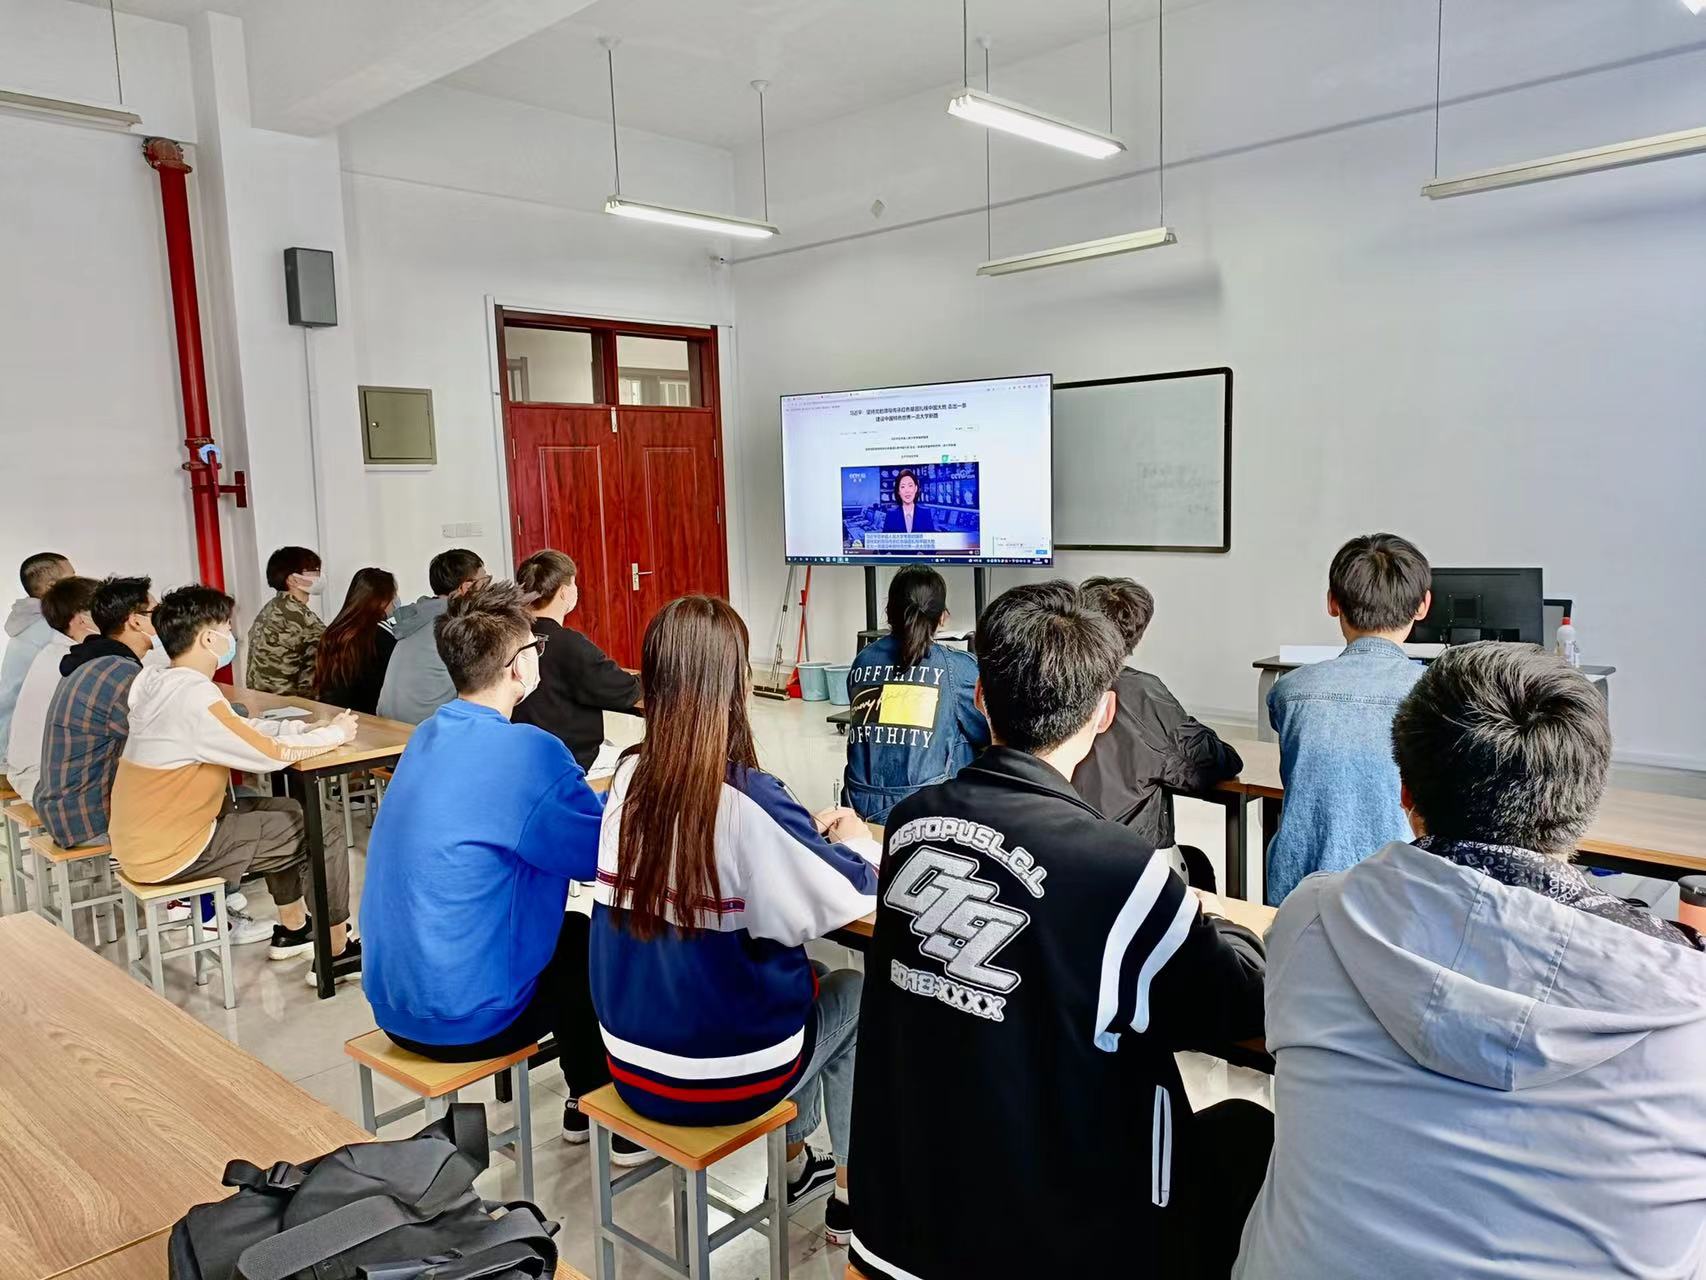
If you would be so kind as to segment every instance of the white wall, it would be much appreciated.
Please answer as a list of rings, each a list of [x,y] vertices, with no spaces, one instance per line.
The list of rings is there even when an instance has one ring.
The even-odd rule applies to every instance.
[[[973,274],[985,254],[982,135],[943,112],[947,88],[770,142],[770,197],[784,252],[735,265],[743,438],[747,616],[767,639],[782,583],[777,395],[787,392],[980,376],[1049,367],[1062,381],[1229,363],[1236,371],[1233,553],[1222,557],[1063,553],[1059,573],[1128,572],[1154,587],[1161,611],[1141,656],[1192,707],[1220,716],[1252,715],[1256,659],[1285,642],[1332,638],[1322,607],[1326,561],[1345,536],[1383,527],[1411,534],[1437,564],[1543,564],[1549,594],[1574,596],[1588,660],[1617,663],[1612,711],[1622,759],[1706,767],[1706,671],[1689,640],[1706,629],[1706,599],[1692,587],[1706,533],[1706,444],[1697,409],[1706,392],[1706,160],[1698,158],[1438,204],[1418,198],[1433,165],[1434,6],[1421,0],[1305,0],[1284,6],[1214,0],[1168,20],[1166,210],[1178,247],[1095,264],[986,281]],[[1578,76],[1580,69],[1706,39],[1706,28],[1678,6],[1567,2],[1548,6],[1447,6],[1445,97],[1441,165],[1447,173],[1706,122],[1706,55],[1699,50]],[[1119,119],[1138,176],[1024,201],[994,214],[995,255],[1154,225],[1153,24],[1118,33]],[[996,60],[995,90],[1092,123],[1105,108],[1099,43],[1015,66]],[[995,200],[1036,196],[1107,171],[998,137],[993,145]],[[864,613],[858,570],[818,570],[812,612],[817,656],[846,656]],[[757,156],[741,154],[742,190],[756,189]],[[968,574],[951,584],[962,615],[970,613]],[[867,210],[874,196],[890,206],[879,222]]]
[[[497,570],[508,567],[511,547],[495,411],[497,391],[490,354],[491,304],[578,314],[710,324],[731,322],[723,268],[712,260],[723,244],[614,218],[599,212],[610,189],[608,130],[594,122],[453,89],[436,87],[414,93],[351,124],[342,134],[357,340],[357,378],[366,384],[431,387],[434,397],[439,465],[428,470],[367,471],[376,560],[397,573],[406,593],[426,590],[426,562],[446,546],[466,544]],[[727,152],[668,139],[623,132],[624,188],[637,196],[703,207],[727,207],[732,199],[732,165]],[[449,537],[442,532],[449,523],[478,523],[480,535]]]
[[[95,130],[55,121],[0,114],[0,153],[6,156],[7,176],[0,184],[0,445],[5,458],[0,506],[0,596],[18,595],[14,568],[26,555],[45,548],[64,551],[85,574],[148,573],[164,588],[192,579],[195,560],[183,459],[183,434],[157,175],[142,159],[140,136]],[[103,103],[116,101],[108,16],[85,5],[44,0],[0,0],[0,87]],[[146,123],[194,141],[194,114],[187,85],[188,47],[183,28],[120,14],[120,40],[126,51],[126,101]]]

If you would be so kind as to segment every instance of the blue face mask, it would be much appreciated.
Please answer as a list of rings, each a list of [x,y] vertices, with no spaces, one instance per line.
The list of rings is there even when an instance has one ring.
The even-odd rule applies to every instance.
[[[224,667],[228,666],[236,659],[238,646],[234,632],[226,635],[226,643],[218,660],[218,667]]]

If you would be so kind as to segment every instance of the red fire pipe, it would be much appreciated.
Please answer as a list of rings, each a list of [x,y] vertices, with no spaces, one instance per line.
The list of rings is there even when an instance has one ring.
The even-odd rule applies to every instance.
[[[219,479],[219,455],[212,433],[208,404],[186,179],[191,170],[178,143],[164,138],[149,138],[144,145],[145,160],[159,175],[185,425],[185,446],[191,456],[182,466],[189,476],[201,582],[224,590],[224,578],[218,500],[222,491],[237,494],[239,506],[247,505],[243,473],[235,473],[236,484],[222,486]]]

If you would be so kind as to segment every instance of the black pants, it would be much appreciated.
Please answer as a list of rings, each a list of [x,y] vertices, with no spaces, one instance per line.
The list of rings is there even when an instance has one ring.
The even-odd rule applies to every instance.
[[[1264,1181],[1274,1140],[1274,1114],[1256,1102],[1234,1098],[1206,1108],[1192,1116],[1191,1144],[1185,1169],[1184,1228],[1195,1247],[1195,1269],[1190,1273],[1205,1280],[1226,1280],[1237,1258],[1242,1229]]]
[[[577,1098],[611,1081],[590,993],[588,967],[590,920],[579,912],[566,912],[553,956],[540,976],[530,1002],[507,1028],[482,1041],[460,1045],[430,1045],[393,1034],[389,1037],[401,1047],[437,1061],[462,1062],[504,1056],[551,1033],[556,1037],[561,1065],[571,1095]]]

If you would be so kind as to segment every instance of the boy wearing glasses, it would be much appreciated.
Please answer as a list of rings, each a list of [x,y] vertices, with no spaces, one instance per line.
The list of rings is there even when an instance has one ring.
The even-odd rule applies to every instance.
[[[370,837],[361,912],[366,993],[379,1026],[402,1047],[441,1061],[470,1061],[500,1056],[555,1032],[572,1098],[565,1116],[565,1137],[586,1139],[575,1099],[610,1080],[587,987],[587,917],[565,911],[570,881],[594,879],[603,806],[565,744],[541,728],[511,722],[516,705],[538,685],[541,639],[533,635],[527,593],[513,583],[476,586],[453,598],[434,626],[437,649],[458,695],[419,725],[400,761]]]

